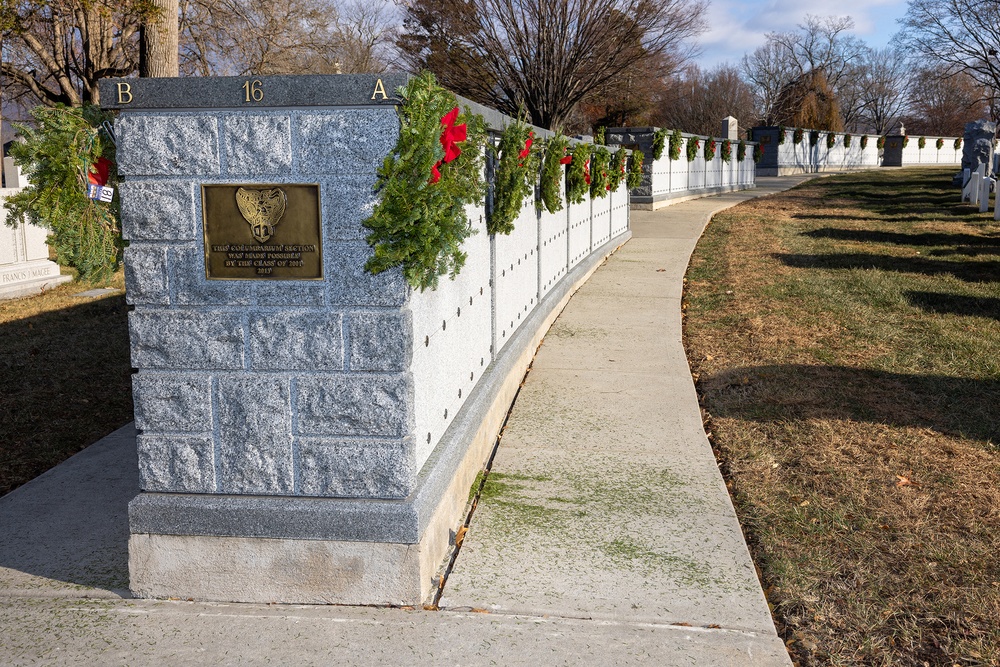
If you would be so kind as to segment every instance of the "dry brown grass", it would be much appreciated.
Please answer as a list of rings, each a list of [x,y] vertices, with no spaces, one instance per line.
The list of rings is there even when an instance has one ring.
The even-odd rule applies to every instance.
[[[126,308],[122,293],[95,299],[80,298],[75,295],[94,286],[72,283],[35,297],[0,301],[0,473],[0,496],[16,488],[131,420],[132,410]],[[122,288],[120,273],[110,286]]]
[[[959,204],[945,170],[889,170],[814,181],[790,192],[750,202],[716,217],[702,241],[689,270],[686,339],[713,443],[724,469],[782,635],[798,665],[1000,665],[1000,312],[1000,229],[990,217]]]

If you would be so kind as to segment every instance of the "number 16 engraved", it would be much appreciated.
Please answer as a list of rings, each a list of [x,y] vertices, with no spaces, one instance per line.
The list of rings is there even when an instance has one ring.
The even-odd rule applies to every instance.
[[[250,101],[258,102],[263,101],[264,95],[262,88],[262,82],[259,80],[252,81],[246,80],[242,87],[245,92],[245,102],[249,103]]]

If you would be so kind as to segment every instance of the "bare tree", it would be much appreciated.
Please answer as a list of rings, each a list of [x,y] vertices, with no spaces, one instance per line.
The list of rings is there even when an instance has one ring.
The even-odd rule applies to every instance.
[[[985,88],[967,73],[949,74],[946,69],[926,68],[915,73],[910,88],[909,112],[903,120],[910,133],[944,136],[962,136],[965,123],[989,115],[990,111],[985,100],[986,94]]]
[[[901,21],[904,27],[899,37],[902,44],[931,63],[943,65],[945,75],[964,71],[988,91],[987,96],[1000,89],[1000,3],[991,1],[972,4],[957,0],[909,0],[906,16]]]
[[[771,123],[783,122],[775,105],[781,91],[794,82],[802,82],[814,72],[822,71],[828,85],[838,98],[838,106],[846,117],[853,120],[858,114],[859,95],[854,83],[857,68],[868,49],[862,41],[848,32],[855,27],[851,17],[819,17],[808,15],[797,31],[767,33],[767,43],[743,59],[744,76],[753,84],[761,114],[765,121]]]
[[[896,122],[906,107],[907,101],[907,92],[910,88],[911,80],[910,66],[906,54],[898,48],[888,47],[878,50],[869,50],[857,70],[856,86],[860,97],[860,115],[854,129],[861,130],[868,130],[883,136]]]
[[[326,0],[181,0],[180,70],[187,75],[242,75],[251,74],[380,72],[386,69],[393,30],[391,8],[387,0],[363,1],[335,5]]]
[[[7,89],[17,97],[26,97],[26,101],[48,105],[63,104],[75,107],[87,103],[100,103],[98,81],[102,78],[128,75],[135,70],[138,58],[138,30],[150,13],[149,3],[138,0],[28,0],[24,2],[3,2],[0,6],[0,27],[4,53],[0,69]]]
[[[404,7],[404,31],[397,42],[404,62],[411,70],[430,69],[447,88],[513,115],[525,110],[534,124],[552,128],[561,127],[572,110],[591,93],[601,89],[632,66],[669,54],[678,62],[690,53],[689,39],[703,30],[704,0],[410,0]]]
[[[718,134],[722,119],[730,115],[738,119],[740,127],[750,127],[757,121],[756,106],[750,86],[741,78],[739,70],[733,65],[725,64],[709,71],[704,71],[691,64],[669,82],[667,94],[654,118],[654,125],[679,129],[685,132],[714,136]]]

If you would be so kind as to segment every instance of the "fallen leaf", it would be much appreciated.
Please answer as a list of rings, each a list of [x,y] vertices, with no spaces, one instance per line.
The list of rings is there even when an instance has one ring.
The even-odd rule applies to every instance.
[[[664,272],[667,270],[665,269],[657,269],[656,272]]]
[[[480,608],[472,608],[471,611],[472,613],[489,614],[489,610]]]
[[[911,479],[906,476],[900,475],[896,475],[897,479],[896,486],[898,487],[911,486],[920,486],[920,484],[911,480]]]
[[[456,548],[460,547],[463,541],[468,529],[466,526],[461,526],[457,532],[455,539],[455,544]]]

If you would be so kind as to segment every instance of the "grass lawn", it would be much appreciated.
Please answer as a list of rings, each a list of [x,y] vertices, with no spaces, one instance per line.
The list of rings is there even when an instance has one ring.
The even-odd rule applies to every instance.
[[[699,245],[687,277],[685,338],[706,416],[706,425],[727,479],[779,629],[797,665],[1000,665],[1000,234],[1000,223],[959,202],[959,191],[949,185],[954,168],[874,171],[815,180],[783,194],[754,200],[716,216]]]
[[[0,495],[7,493],[133,419],[126,310],[123,293],[95,299],[79,298],[74,294],[94,288],[90,285],[71,283],[36,297],[0,301],[0,483]],[[123,288],[123,281],[120,273],[110,286]]]

